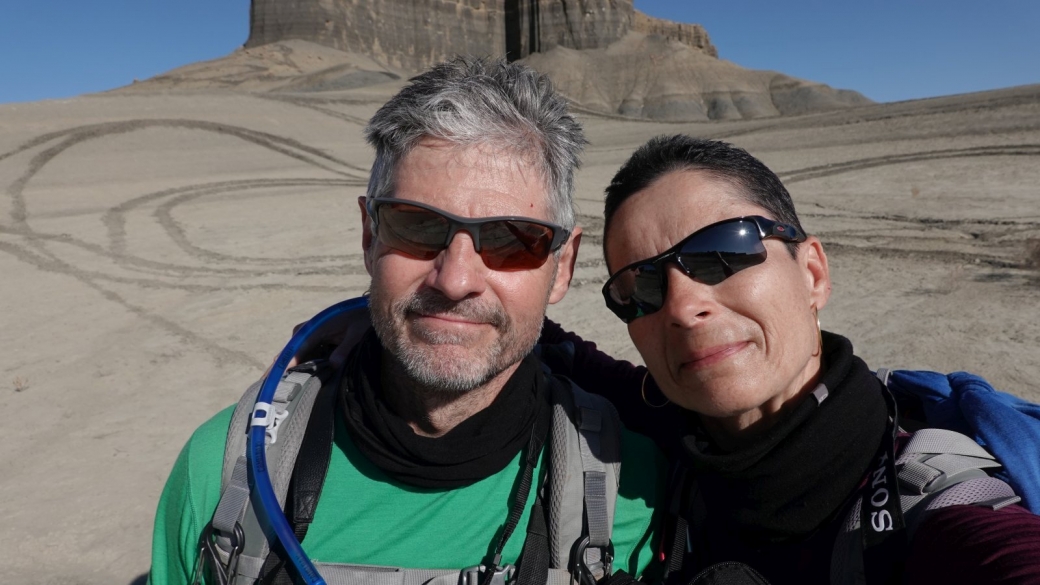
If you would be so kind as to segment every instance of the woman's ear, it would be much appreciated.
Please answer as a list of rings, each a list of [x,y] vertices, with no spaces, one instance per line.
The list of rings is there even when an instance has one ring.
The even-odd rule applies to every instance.
[[[803,267],[810,295],[811,304],[818,310],[823,308],[829,299],[832,287],[827,256],[819,239],[814,236],[809,236],[799,247],[799,253],[800,265]]]

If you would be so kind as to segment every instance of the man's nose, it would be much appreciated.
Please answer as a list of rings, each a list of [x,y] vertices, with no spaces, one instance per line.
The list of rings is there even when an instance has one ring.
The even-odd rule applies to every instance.
[[[694,280],[679,266],[673,263],[669,263],[666,268],[667,290],[662,309],[668,316],[670,324],[683,327],[691,327],[709,318],[715,311],[717,304],[712,286]]]
[[[427,280],[427,284],[439,291],[448,298],[456,301],[483,293],[487,286],[486,277],[489,270],[476,250],[472,237],[466,231],[459,231],[453,238],[446,249],[440,253],[434,262],[434,267]]]

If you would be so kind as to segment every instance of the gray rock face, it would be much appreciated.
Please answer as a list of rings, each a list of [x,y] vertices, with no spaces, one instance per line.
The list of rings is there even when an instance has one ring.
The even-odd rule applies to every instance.
[[[578,50],[604,48],[619,40],[631,30],[655,33],[687,44],[714,56],[715,52],[703,28],[697,25],[674,23],[646,16],[634,10],[631,0],[252,0],[251,29],[247,48],[295,39],[313,42],[348,52],[356,52],[383,60],[390,66],[412,71],[420,71],[454,54],[505,55],[513,60],[559,46]]]
[[[474,0],[253,0],[251,12],[251,31],[246,46],[251,47],[293,39],[306,40],[345,51],[371,56],[397,68],[417,72],[453,54],[501,55],[505,46],[504,7],[498,2]]]
[[[536,9],[536,16],[540,17],[537,30],[540,34],[541,45],[528,53],[549,50],[556,46],[560,46],[577,49],[589,49],[605,47],[623,36],[631,27],[632,16],[634,11],[631,1],[621,0],[579,0],[575,1],[557,0],[543,0],[528,3]]]
[[[713,46],[706,30],[700,25],[675,22],[649,16],[634,10],[632,30],[646,34],[659,36],[669,40],[674,40],[699,50],[713,57],[718,57],[717,49]]]

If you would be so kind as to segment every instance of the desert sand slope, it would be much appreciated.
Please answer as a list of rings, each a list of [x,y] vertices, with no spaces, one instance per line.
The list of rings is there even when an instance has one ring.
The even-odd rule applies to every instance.
[[[240,92],[305,92],[352,89],[407,78],[408,74],[402,71],[390,69],[367,56],[345,52],[303,40],[288,40],[256,47],[240,49],[222,58],[190,64],[149,79],[111,91],[119,94],[173,92],[228,89]]]
[[[368,282],[359,254],[357,197],[363,193],[372,156],[362,139],[362,123],[399,86],[399,81],[331,92],[249,94],[196,88],[190,93],[120,93],[0,107],[0,412],[6,413],[0,431],[0,583],[124,585],[147,570],[153,509],[171,463],[194,427],[235,399],[262,371],[296,324],[334,301],[363,293]],[[657,133],[680,132],[727,139],[763,158],[786,179],[809,230],[824,239],[835,277],[833,301],[820,313],[824,328],[849,335],[870,365],[976,370],[1013,393],[1040,400],[1040,276],[1035,267],[1040,255],[1040,85],[986,93],[859,108],[812,116],[682,124],[627,121],[582,114],[592,143],[577,182],[581,219],[587,230],[574,288],[550,315],[618,356],[638,360],[622,325],[601,306],[599,288],[606,275],[600,254],[602,191],[615,169],[636,146]]]

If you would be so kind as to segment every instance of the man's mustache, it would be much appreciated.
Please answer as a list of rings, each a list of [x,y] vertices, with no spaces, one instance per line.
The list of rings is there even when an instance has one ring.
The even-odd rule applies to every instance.
[[[401,307],[403,313],[416,313],[426,315],[444,315],[451,316],[474,322],[487,323],[497,328],[501,328],[510,321],[501,306],[473,298],[456,301],[449,299],[434,289],[424,289],[411,296]]]

